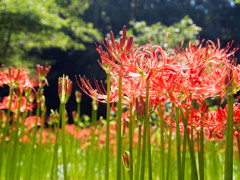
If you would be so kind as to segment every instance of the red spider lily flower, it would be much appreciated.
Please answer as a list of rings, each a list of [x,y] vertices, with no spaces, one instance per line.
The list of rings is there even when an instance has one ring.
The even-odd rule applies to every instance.
[[[184,92],[201,94],[205,97],[213,97],[218,93],[223,93],[224,91],[223,83],[226,72],[226,68],[227,69],[232,67],[231,62],[232,58],[234,54],[238,48],[235,48],[231,51],[229,51],[231,44],[228,44],[225,49],[220,49],[220,43],[218,39],[218,43],[217,47],[212,41],[207,41],[206,48],[202,48],[203,40],[201,43],[193,44],[189,41],[189,47],[185,48],[185,50],[177,54],[183,64],[182,69],[182,74],[184,79],[184,83],[182,84],[182,88]]]
[[[32,111],[33,107],[34,106],[30,103],[27,104],[27,108],[26,105],[27,98],[24,95],[21,99],[20,113],[21,112],[23,112],[27,110],[28,111]],[[17,96],[15,93],[12,100],[11,109],[12,113],[13,112],[17,111],[18,107],[18,105],[19,101]],[[2,102],[0,102],[0,109],[7,109],[9,108],[9,104],[10,98],[11,97],[7,96],[3,98]]]
[[[42,144],[49,143],[55,143],[56,139],[56,138],[55,134],[52,134],[47,131],[48,130],[43,130],[42,135]]]
[[[24,124],[28,129],[32,129],[35,125],[36,120],[36,116],[28,116],[25,121],[25,124]],[[41,119],[42,118],[38,117],[37,124],[37,126],[41,126]]]
[[[215,111],[210,111],[208,112],[204,127],[205,131],[208,132],[209,136],[209,141],[212,138],[214,133],[217,138],[221,138],[222,136],[221,130],[222,131],[226,129],[227,117],[227,105],[223,110],[220,106],[215,113]]]
[[[46,63],[45,66],[42,66],[38,64],[36,66],[36,71],[39,78],[39,86],[42,87],[46,84],[48,85],[48,81],[47,81],[46,77],[49,72],[51,68],[51,66],[48,66],[48,63]]]
[[[14,89],[19,89],[21,93],[22,92],[26,89],[35,89],[33,88],[37,85],[36,84],[34,79],[30,79],[29,74],[28,72],[23,69],[17,68],[19,69],[15,69],[14,67],[9,67],[9,69],[4,71],[1,71],[0,74],[0,82],[1,80],[0,86],[3,85],[7,85],[13,88]]]
[[[39,77],[45,78],[49,72],[51,68],[50,64],[49,67],[47,62],[44,67],[38,64],[36,66],[36,70]]]
[[[105,39],[105,43],[104,41],[102,42],[105,47],[107,50],[107,52],[104,52],[101,46],[97,46],[97,51],[99,52],[101,59],[102,63],[100,64],[103,69],[108,73],[109,71],[110,70],[114,68],[117,71],[129,71],[129,67],[134,69],[132,62],[134,59],[134,57],[132,53],[135,46],[132,47],[133,43],[133,38],[131,35],[127,40],[126,37],[126,26],[124,26],[122,32],[122,37],[120,38],[120,42],[116,41],[115,39],[112,30],[110,33],[110,42],[106,37]]]

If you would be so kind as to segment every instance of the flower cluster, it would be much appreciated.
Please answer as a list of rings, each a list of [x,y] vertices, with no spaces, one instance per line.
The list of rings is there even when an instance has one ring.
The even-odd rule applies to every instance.
[[[102,47],[97,45],[97,49],[101,58],[100,65],[107,73],[111,75],[111,83],[110,102],[114,104],[118,101],[118,89],[119,73],[122,72],[122,87],[123,103],[129,107],[131,97],[133,97],[133,102],[136,103],[140,96],[146,100],[146,84],[149,83],[149,95],[150,103],[154,108],[160,103],[164,103],[168,99],[178,107],[182,107],[186,109],[190,108],[194,99],[199,104],[203,103],[206,98],[213,98],[217,96],[222,96],[226,94],[234,94],[239,90],[240,84],[239,79],[240,73],[240,65],[236,66],[234,54],[239,48],[231,49],[233,42],[227,44],[225,48],[220,47],[219,39],[216,44],[209,40],[208,41],[202,40],[201,42],[194,44],[190,41],[188,47],[184,48],[182,46],[173,50],[169,53],[157,45],[153,45],[149,42],[146,46],[138,46],[133,43],[133,38],[131,35],[127,40],[126,33],[126,27],[124,26],[121,37],[119,42],[115,40],[113,33],[110,31],[110,41],[106,38],[103,44],[107,51],[105,52]],[[106,92],[103,86],[95,83],[97,91],[93,88],[88,80],[84,77],[80,77],[80,82],[79,87],[92,98],[102,102],[107,102],[107,97]],[[203,123],[206,128],[211,129],[210,132],[214,129],[219,130],[219,128],[216,129],[213,122],[211,112],[205,118]],[[191,114],[198,114],[202,122],[201,111],[197,109],[191,110]],[[137,110],[139,105],[137,104]],[[193,123],[191,120],[189,123]]]

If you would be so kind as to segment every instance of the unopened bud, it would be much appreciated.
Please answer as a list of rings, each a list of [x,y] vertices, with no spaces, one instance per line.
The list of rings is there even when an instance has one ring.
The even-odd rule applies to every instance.
[[[35,98],[35,93],[31,92],[29,98],[29,102],[32,103],[34,102]]]
[[[45,96],[43,94],[40,100],[41,106],[41,111],[44,112],[46,108],[45,107]]]
[[[127,171],[128,170],[130,169],[130,159],[129,152],[127,151],[125,151],[122,156],[123,159],[123,163]]]
[[[145,114],[145,103],[142,96],[140,94],[139,98],[140,99],[136,98],[136,109],[138,117],[143,117]]]
[[[224,83],[223,81],[224,85],[225,89],[226,87],[227,94],[230,94],[228,93],[232,94],[232,88],[234,77],[233,79],[234,74],[233,73],[233,69],[232,68],[228,68],[226,74],[224,78]]]
[[[72,90],[72,82],[68,77],[67,75],[66,78],[64,74],[63,77],[58,79],[58,92],[60,100],[60,102],[66,104],[71,94]]]
[[[78,115],[76,111],[72,111],[72,117],[75,123],[79,122],[78,121]]]
[[[82,97],[82,93],[80,91],[76,90],[75,92],[76,102],[79,103],[81,102]]]
[[[98,107],[99,102],[93,99],[92,104],[93,111],[94,109],[95,111],[99,108]]]

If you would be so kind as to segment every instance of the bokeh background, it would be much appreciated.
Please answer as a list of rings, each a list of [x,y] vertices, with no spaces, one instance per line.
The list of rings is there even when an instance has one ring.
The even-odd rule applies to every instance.
[[[157,43],[164,47],[167,47],[168,34],[170,34],[170,38],[168,46],[168,50],[180,45],[183,39],[186,45],[189,40],[196,42],[203,39],[210,40],[216,43],[218,37],[221,41],[221,47],[225,47],[227,43],[234,40],[233,47],[239,46],[240,42],[240,0],[233,0],[0,0],[0,64],[7,68],[8,66],[23,67],[34,73],[34,69],[36,64],[44,65],[46,61],[53,67],[47,77],[49,84],[45,89],[46,102],[48,112],[52,109],[58,109],[59,103],[57,91],[57,79],[64,74],[68,75],[73,82],[73,92],[67,106],[69,114],[76,109],[74,90],[79,89],[74,76],[85,75],[92,83],[94,78],[105,81],[106,75],[97,62],[99,56],[96,50],[95,42],[100,45],[105,37],[109,36],[109,31],[112,30],[117,38],[121,35],[121,29],[125,24],[128,31],[128,35],[134,35],[134,44],[146,44],[150,38],[151,43]],[[91,99],[85,95],[83,95],[81,113],[91,115]],[[105,116],[105,105],[100,104],[98,116]],[[8,88],[1,88],[0,97],[8,95]],[[237,52],[235,57],[239,59],[239,52]]]

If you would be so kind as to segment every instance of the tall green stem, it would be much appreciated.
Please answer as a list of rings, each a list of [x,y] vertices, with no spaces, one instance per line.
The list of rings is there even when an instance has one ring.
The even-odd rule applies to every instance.
[[[152,164],[151,149],[151,133],[150,126],[150,122],[148,119],[147,124],[148,122],[147,127],[147,143],[148,157],[148,166],[149,176],[149,180],[152,180]]]
[[[200,131],[199,144],[200,149],[199,153],[200,151],[199,158],[199,174],[200,180],[204,180],[204,136],[203,125],[203,121],[202,124]],[[204,116],[203,112],[202,115],[203,116]]]
[[[238,151],[239,161],[240,163],[240,138],[238,137],[236,137],[237,141]]]
[[[165,160],[164,155],[165,157],[164,152],[164,122],[163,111],[162,106],[163,105],[159,104],[160,112],[160,126],[161,132],[160,136],[161,140],[161,151],[160,149],[161,153],[161,163],[162,179],[164,180],[165,178]]]
[[[183,138],[183,146],[182,157],[181,161],[182,165],[181,167],[182,171],[182,179],[184,180],[185,176],[185,166],[186,152],[186,137],[184,133]]]
[[[6,138],[8,131],[9,126],[9,122],[11,110],[12,101],[13,97],[13,89],[14,88],[10,87],[10,97],[9,106],[7,112],[7,118],[5,124],[5,128],[3,130],[3,135],[1,139],[2,139],[1,141],[0,156],[0,179],[1,177],[1,173],[3,162],[3,154],[5,150]]]
[[[91,144],[90,153],[93,158],[92,157],[89,163],[90,169],[92,172],[90,174],[90,179],[95,179],[95,174],[94,170],[96,166],[95,155],[94,150],[95,152],[96,141],[96,137],[95,135],[97,123],[97,107],[95,100],[93,100],[92,111],[92,127],[91,140]]]
[[[232,180],[233,178],[233,102],[233,95],[228,95],[227,104],[228,104],[227,117],[227,129],[225,151],[225,174],[224,179],[227,180]]]
[[[117,180],[121,180],[121,150],[122,150],[121,148],[122,144],[121,131],[121,126],[122,110],[122,72],[119,72],[119,77],[118,94],[118,111],[117,128],[117,175],[116,173],[117,177]]]
[[[62,109],[62,113],[61,111],[62,115],[61,114],[62,118],[62,122],[61,120],[62,126],[62,131],[61,129],[62,133],[62,152],[63,164],[64,180],[67,180],[67,167],[66,152],[66,147],[65,132],[65,104],[63,103],[61,103]]]
[[[80,110],[81,105],[80,107],[80,102],[78,102],[77,105],[77,117],[78,123],[80,121],[81,109]]]
[[[137,155],[137,159],[135,171],[135,180],[139,180],[139,170],[140,162],[141,148],[141,130],[142,124],[139,124],[138,127],[138,140]]]
[[[30,149],[30,156],[29,156],[30,158],[28,166],[29,170],[27,174],[27,178],[25,179],[30,180],[31,178],[32,168],[34,152],[34,148],[36,140],[37,129],[37,125],[38,119],[40,112],[40,103],[37,103],[36,118],[34,128],[34,132],[32,142]],[[39,92],[38,98],[39,100],[40,96],[41,92],[40,94]]]
[[[105,180],[108,180],[109,178],[109,134],[110,118],[110,75],[111,74],[107,73],[107,110],[106,114],[107,112],[106,121],[106,143],[105,160]]]
[[[191,162],[191,167],[193,176],[191,177],[195,180],[198,180],[198,175],[197,170],[195,157],[194,152],[194,148],[193,148],[191,139],[190,139],[187,127],[188,117],[189,109],[186,110],[186,118],[185,118],[182,110],[180,107],[181,115],[184,127],[184,134],[185,134],[189,149],[190,156]]]
[[[50,179],[52,180],[54,179],[54,167],[58,167],[57,166],[57,162],[58,146],[59,130],[61,117],[62,111],[62,107],[60,104],[59,113],[59,122],[58,120],[57,125],[54,124],[55,135],[56,137],[54,147],[53,158],[51,170]],[[56,172],[57,170],[57,168],[55,170]]]
[[[149,118],[148,116],[148,112],[149,96],[149,82],[147,82],[146,94],[145,109],[144,124],[143,140],[142,151],[142,158],[141,167],[140,180],[144,180],[145,163],[146,145],[146,141],[147,127]]]
[[[168,139],[168,151],[167,164],[166,179],[167,180],[169,179],[170,171],[171,154],[171,150],[172,134],[172,128],[173,116],[175,108],[174,103],[172,103],[172,106],[170,118],[170,127]]]
[[[10,179],[15,179],[15,175],[16,163],[16,158],[17,150],[19,142],[18,134],[19,128],[20,112],[21,102],[22,98],[22,94],[21,92],[18,98],[18,106],[17,115],[15,131],[14,136],[14,143],[13,150],[11,158],[10,172],[9,170],[10,175]]]
[[[133,141],[133,135],[132,130],[133,132],[133,126],[132,128],[133,124],[133,97],[131,97],[130,108],[130,115],[129,130],[129,147],[130,163],[129,174],[130,178],[128,179],[133,180],[133,147],[132,149]]]
[[[179,108],[176,108],[176,139],[177,143],[176,144],[177,148],[176,146],[177,150],[177,162],[178,176],[178,180],[182,180],[182,173],[181,175],[182,171],[181,162],[181,158],[180,143],[180,134],[179,119]]]

